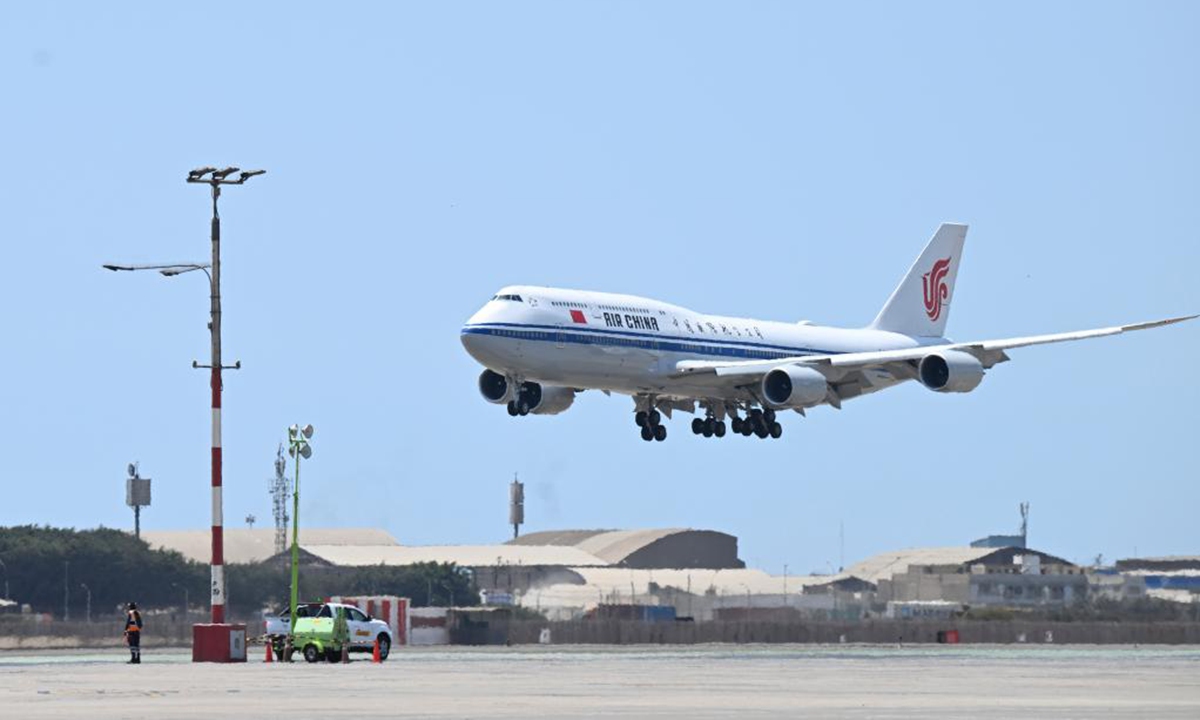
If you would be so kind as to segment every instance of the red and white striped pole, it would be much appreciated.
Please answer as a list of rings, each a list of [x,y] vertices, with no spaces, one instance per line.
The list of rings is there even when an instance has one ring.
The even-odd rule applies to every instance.
[[[212,229],[211,307],[211,329],[212,347],[211,370],[212,408],[212,445],[211,468],[212,504],[211,622],[215,624],[225,623],[225,591],[223,557],[222,445],[221,432],[221,405],[222,383],[220,280],[220,221],[217,209],[217,200],[220,194],[220,186],[215,181],[212,185],[213,208]]]

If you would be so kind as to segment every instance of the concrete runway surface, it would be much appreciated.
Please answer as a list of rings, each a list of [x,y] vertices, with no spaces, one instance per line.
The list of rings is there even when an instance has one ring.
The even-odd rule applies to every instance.
[[[1200,717],[1200,647],[988,646],[771,646],[567,646],[399,650],[381,666],[359,657],[349,665],[263,663],[257,651],[245,665],[192,664],[186,651],[147,652],[142,666],[125,666],[123,652],[7,652],[0,654],[0,715],[7,718],[171,718],[366,717],[541,718],[632,717],[766,717],[927,718],[931,717],[1024,718]]]

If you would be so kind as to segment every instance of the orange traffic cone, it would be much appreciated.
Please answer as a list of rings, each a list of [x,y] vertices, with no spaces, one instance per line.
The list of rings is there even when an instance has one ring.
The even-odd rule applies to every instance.
[[[372,660],[373,663],[380,663],[383,661],[381,659],[380,644],[377,638],[374,643],[373,649]]]
[[[264,662],[267,663],[271,663],[274,661],[273,654],[273,645],[269,639],[265,644],[266,650]]]

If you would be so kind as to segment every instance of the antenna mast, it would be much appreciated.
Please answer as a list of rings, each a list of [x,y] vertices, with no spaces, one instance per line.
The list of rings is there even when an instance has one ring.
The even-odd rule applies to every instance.
[[[286,462],[281,443],[278,448],[275,463],[275,475],[268,484],[272,500],[275,529],[274,547],[276,556],[287,550],[287,530],[289,519],[287,504],[291,493],[291,483],[286,473]]]
[[[1028,501],[1020,503],[1019,507],[1022,520],[1021,519],[1020,535],[1022,539],[1022,547],[1027,549],[1027,525],[1030,503]]]

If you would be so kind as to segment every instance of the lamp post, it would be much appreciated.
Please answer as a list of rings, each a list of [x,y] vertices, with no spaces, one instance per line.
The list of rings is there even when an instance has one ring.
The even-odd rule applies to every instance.
[[[211,224],[212,263],[190,263],[170,265],[123,265],[107,264],[102,267],[113,271],[156,270],[169,277],[197,270],[204,271],[210,282],[210,307],[211,363],[205,366],[193,361],[193,368],[207,368],[211,370],[212,449],[211,454],[212,522],[211,539],[212,551],[211,574],[211,619],[213,624],[223,624],[225,617],[225,590],[223,554],[223,528],[221,416],[222,369],[240,369],[240,361],[231,366],[223,366],[221,360],[220,249],[220,222],[217,203],[222,185],[242,185],[250,178],[266,172],[262,170],[241,171],[238,167],[228,167],[219,170],[213,167],[202,167],[189,172],[185,182],[196,184],[208,184],[211,188],[213,214]]]
[[[188,615],[190,603],[189,590],[187,586],[179,583],[172,583],[172,586],[183,590],[184,598],[183,612],[185,620],[185,622]]]
[[[784,566],[783,587],[783,594],[784,606],[787,607],[789,599],[787,592],[788,570],[788,564],[785,563]]]
[[[314,427],[310,424],[301,428],[297,425],[292,425],[288,430],[289,455],[295,459],[295,477],[293,495],[293,534],[291,552],[290,624],[290,634],[294,636],[295,627],[297,622],[299,550],[298,545],[298,516],[300,464],[300,459],[310,459],[312,452],[311,447],[308,441],[314,435]]]

